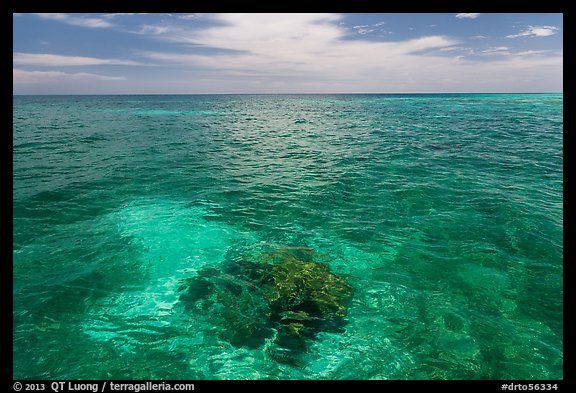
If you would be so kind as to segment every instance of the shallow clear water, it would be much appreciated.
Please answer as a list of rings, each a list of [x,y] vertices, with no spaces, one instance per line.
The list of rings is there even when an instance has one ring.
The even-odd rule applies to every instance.
[[[108,379],[561,379],[563,362],[563,210],[562,95],[439,94],[435,95],[353,95],[107,96],[13,97],[13,341],[15,378]],[[220,269],[224,263],[263,244],[310,248],[323,256],[331,271],[346,278],[355,290],[343,332],[321,332],[312,340],[303,364],[297,367],[271,359],[266,344],[256,347],[230,344],[218,309],[196,310],[183,307],[179,292],[182,282],[209,268]]]

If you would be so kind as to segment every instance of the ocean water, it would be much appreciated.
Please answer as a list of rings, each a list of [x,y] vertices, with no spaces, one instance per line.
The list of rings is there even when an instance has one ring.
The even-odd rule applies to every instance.
[[[51,379],[563,379],[563,96],[559,94],[417,94],[413,95],[235,95],[149,96],[13,96],[13,378]],[[300,363],[283,362],[269,351],[275,337],[265,337],[251,345],[231,340],[224,303],[183,304],[182,284],[209,271],[223,278],[224,265],[267,247],[308,250],[355,289],[341,330],[319,332],[309,339]],[[237,304],[245,318],[254,318],[250,304]]]

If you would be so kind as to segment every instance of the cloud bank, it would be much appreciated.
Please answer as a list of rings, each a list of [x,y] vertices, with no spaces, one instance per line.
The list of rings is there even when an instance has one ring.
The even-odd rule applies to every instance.
[[[83,72],[77,73],[68,73],[60,71],[30,71],[14,68],[13,69],[13,79],[19,83],[25,84],[32,83],[51,83],[55,81],[68,80],[80,80],[84,79],[106,81],[117,81],[127,79],[123,76],[109,76]]]
[[[322,92],[459,91],[464,86],[469,90],[488,88],[493,90],[514,88],[511,84],[520,83],[523,76],[518,70],[523,71],[556,67],[561,71],[562,56],[524,58],[520,60],[516,57],[502,57],[489,63],[484,58],[459,55],[447,56],[448,50],[460,43],[455,38],[439,35],[433,35],[399,41],[371,41],[350,39],[350,32],[339,24],[341,16],[336,14],[219,14],[209,17],[218,24],[208,29],[169,31],[156,35],[161,40],[217,50],[217,54],[149,51],[141,54],[147,58],[206,71],[202,76],[207,79],[215,79],[215,74],[219,75],[219,82],[245,76],[253,78],[247,88],[258,93],[258,87],[276,89],[287,92],[313,92],[320,88]],[[475,18],[479,14],[467,14],[466,18]]]
[[[130,60],[108,59],[103,59],[90,57],[76,56],[67,56],[52,54],[38,54],[15,52],[13,54],[13,64],[18,65],[28,65],[49,67],[58,66],[75,66],[98,65],[137,65],[140,63]]]

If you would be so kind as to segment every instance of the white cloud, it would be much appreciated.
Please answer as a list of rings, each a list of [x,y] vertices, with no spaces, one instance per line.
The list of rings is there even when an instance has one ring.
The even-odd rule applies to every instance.
[[[14,84],[23,83],[33,83],[44,80],[52,80],[57,78],[61,78],[67,75],[65,72],[59,71],[29,71],[13,68],[13,80]]]
[[[356,25],[358,26],[353,26],[353,29],[357,30],[358,33],[363,35],[374,31],[376,29],[370,28],[370,25]]]
[[[492,54],[506,54],[510,53],[509,50],[510,49],[509,47],[501,46],[499,47],[495,47],[486,49],[482,51],[481,52],[481,53]]]
[[[387,23],[382,21],[383,22],[379,22],[369,25],[361,25],[353,26],[352,28],[356,30],[359,34],[363,35],[378,30],[375,28],[382,26]]]
[[[551,52],[548,50],[529,50],[517,52],[510,52],[510,48],[506,47],[498,47],[494,48],[490,48],[482,51],[481,53],[491,55],[504,55],[512,57],[521,57],[528,56],[533,57],[545,54]]]
[[[526,51],[525,51],[514,53],[514,55],[519,56],[531,56],[543,54],[551,52],[548,50],[528,50]]]
[[[179,33],[165,36],[167,40],[188,43],[221,50],[228,50],[224,54],[216,55],[152,52],[148,52],[143,55],[157,59],[222,70],[241,70],[268,75],[272,73],[281,73],[287,76],[306,75],[325,79],[329,76],[339,79],[343,75],[357,76],[362,73],[386,68],[404,61],[410,63],[409,57],[416,52],[449,46],[455,44],[455,40],[442,36],[431,36],[396,42],[371,42],[340,39],[347,34],[346,30],[334,24],[342,17],[334,14],[249,14],[245,15],[231,14],[212,16],[221,24],[199,31],[190,31],[186,34]]]
[[[457,15],[456,13],[456,18],[463,19],[475,19],[480,16],[480,13],[458,13]]]
[[[135,30],[131,30],[130,32],[135,34],[150,35],[162,35],[168,33],[174,33],[178,31],[178,29],[169,26],[147,25],[142,25],[139,29]]]
[[[105,75],[90,73],[81,72],[79,73],[67,74],[70,78],[75,79],[94,79],[104,81],[115,81],[128,79],[124,76],[115,76]]]
[[[140,63],[129,60],[111,59],[106,59],[78,56],[69,56],[50,54],[39,54],[15,52],[13,55],[13,64],[18,65],[47,66],[51,67],[56,66],[76,66],[99,65],[136,65]]]
[[[517,34],[509,35],[508,34],[507,38],[515,38],[527,36],[540,37],[550,36],[556,34],[559,28],[552,26],[529,26],[527,29]]]
[[[125,80],[126,78],[122,76],[111,76],[89,73],[68,73],[61,71],[31,71],[13,68],[13,81],[14,85],[25,84],[50,83],[60,82],[64,80],[91,80],[110,81]]]
[[[551,79],[561,86],[562,56],[499,56],[495,59],[454,57],[444,56],[447,51],[459,49],[457,40],[446,36],[435,35],[400,41],[379,41],[351,40],[347,29],[338,23],[342,16],[335,14],[221,14],[209,16],[218,24],[202,30],[175,30],[162,35],[162,39],[181,44],[189,44],[211,50],[200,52],[167,52],[155,51],[141,52],[141,56],[163,62],[168,62],[190,70],[190,82],[180,80],[177,89],[195,89],[211,83],[218,92],[241,90],[247,92],[285,92],[375,92],[398,91],[517,91],[523,80],[538,74],[542,83]],[[494,47],[484,52],[505,55],[508,47]]]
[[[193,13],[191,14],[187,14],[178,16],[179,19],[186,20],[193,20],[198,18],[198,15]]]
[[[107,14],[106,14],[101,15],[105,18],[113,18],[126,16],[141,15],[147,15],[147,13],[109,13]]]
[[[457,51],[465,51],[470,50],[470,48],[457,46],[451,46],[447,47],[443,47],[438,50],[442,52]]]
[[[91,28],[107,28],[115,25],[106,20],[101,18],[96,18],[79,16],[71,14],[63,13],[35,13],[35,15],[43,19],[59,21],[70,25],[86,27]]]

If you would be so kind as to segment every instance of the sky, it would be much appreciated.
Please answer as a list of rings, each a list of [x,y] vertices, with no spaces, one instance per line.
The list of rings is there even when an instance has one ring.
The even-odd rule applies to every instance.
[[[466,92],[563,92],[563,15],[558,13],[469,13],[317,14],[295,13],[252,14],[118,13],[99,14],[45,13],[14,13],[13,18],[13,94],[195,94],[369,93]]]

